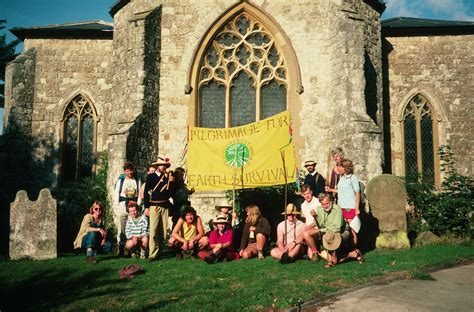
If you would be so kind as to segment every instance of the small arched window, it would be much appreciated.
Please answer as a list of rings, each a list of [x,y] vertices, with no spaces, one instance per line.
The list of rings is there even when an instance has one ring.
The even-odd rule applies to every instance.
[[[413,97],[405,108],[403,121],[404,141],[405,176],[408,181],[415,181],[421,178],[427,182],[435,183],[435,156],[436,146],[435,137],[436,121],[432,107],[425,96],[418,94]]]
[[[73,181],[79,178],[92,175],[95,169],[96,135],[97,122],[98,120],[96,112],[92,104],[82,95],[78,95],[69,102],[64,112],[63,119],[63,151],[62,166],[63,180],[68,181]]]
[[[213,128],[234,127],[254,122],[268,117],[287,109],[287,91],[288,87],[286,63],[280,50],[274,39],[268,30],[250,14],[243,12],[232,19],[218,32],[205,51],[198,75],[198,120],[199,126]]]

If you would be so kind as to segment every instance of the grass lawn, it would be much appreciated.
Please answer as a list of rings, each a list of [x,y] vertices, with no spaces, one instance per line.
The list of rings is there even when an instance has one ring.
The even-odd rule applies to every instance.
[[[64,256],[54,260],[36,261],[0,261],[0,311],[51,310],[78,310],[83,311],[122,310],[127,311],[131,310],[198,311],[268,310],[274,308],[282,308],[294,305],[299,301],[306,301],[316,298],[320,298],[344,288],[365,284],[378,277],[396,272],[404,272],[414,277],[430,278],[423,270],[438,266],[454,264],[462,260],[474,258],[474,249],[472,243],[463,245],[432,245],[414,249],[400,250],[375,250],[365,255],[366,262],[361,265],[356,262],[348,262],[329,269],[324,268],[324,262],[299,261],[289,265],[282,265],[269,257],[264,260],[253,259],[210,265],[197,260],[185,260],[178,262],[173,258],[165,259],[154,262],[132,259],[118,259],[100,255],[98,264],[88,265],[85,260],[85,256]],[[118,272],[120,268],[131,263],[138,263],[146,272],[129,281],[119,279]]]

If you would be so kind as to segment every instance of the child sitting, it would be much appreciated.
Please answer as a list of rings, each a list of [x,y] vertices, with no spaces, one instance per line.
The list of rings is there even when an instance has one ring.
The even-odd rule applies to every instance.
[[[203,259],[208,263],[211,264],[215,263],[219,261],[223,261],[238,260],[240,255],[232,248],[232,244],[233,232],[230,226],[230,221],[225,214],[221,214],[215,219],[214,223],[217,228],[210,233],[209,241],[209,245],[212,250],[212,252],[207,256]]]
[[[148,239],[149,235],[148,228],[148,223],[147,219],[144,215],[140,215],[138,211],[136,202],[131,201],[129,204],[129,215],[126,224],[125,229],[125,233],[127,240],[125,246],[126,249],[130,252],[132,257],[136,259],[137,255],[136,253],[139,246],[140,249],[140,258],[145,260],[146,256],[146,250],[148,246]]]

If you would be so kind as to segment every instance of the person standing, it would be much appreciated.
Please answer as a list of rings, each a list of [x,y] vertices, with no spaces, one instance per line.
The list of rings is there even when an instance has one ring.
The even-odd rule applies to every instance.
[[[337,164],[336,167],[337,172],[342,175],[338,183],[337,191],[338,195],[338,204],[342,209],[343,216],[346,221],[351,227],[352,235],[355,247],[357,245],[358,241],[356,230],[352,227],[356,227],[351,222],[357,217],[356,223],[360,222],[359,216],[360,212],[360,185],[358,177],[353,174],[354,168],[352,161],[348,159],[344,159]],[[361,227],[357,226],[357,232]]]
[[[173,175],[175,180],[174,183],[175,186],[174,189],[175,190],[172,197],[173,199],[173,207],[170,212],[170,216],[172,217],[172,221],[173,227],[175,226],[181,216],[184,207],[190,206],[189,196],[194,192],[194,188],[189,190],[185,182],[185,169],[181,167],[177,167],[174,171]]]
[[[146,168],[145,175],[145,181],[148,176],[156,171],[156,169],[154,166],[150,165]],[[144,190],[146,185],[146,181],[145,183],[142,183],[139,193],[139,196],[141,200],[141,203],[144,204]],[[149,217],[149,209],[145,209],[143,206],[142,209],[141,214],[147,216],[145,217]]]
[[[336,167],[339,162],[344,159],[343,150],[339,147],[335,147],[335,148],[331,150],[331,157],[334,161],[335,165],[331,172],[330,180],[329,185],[325,187],[326,192],[331,192],[335,203],[337,203],[338,199],[337,192],[337,186],[341,176],[338,172]]]
[[[168,226],[168,222],[169,210],[172,206],[170,199],[173,193],[174,182],[174,178],[171,173],[166,171],[171,165],[167,159],[160,158],[151,165],[156,167],[156,171],[153,173],[148,175],[144,192],[145,210],[149,208],[149,225],[150,229],[149,248],[149,260],[152,261],[156,260],[159,253],[163,248]]]
[[[315,170],[317,162],[310,160],[305,162],[305,167],[308,172],[308,173],[305,177],[304,184],[309,185],[314,195],[316,196],[321,193],[325,193],[325,180],[322,175]]]
[[[125,234],[125,226],[128,216],[128,205],[130,201],[136,202],[140,206],[141,200],[139,197],[140,181],[135,176],[135,169],[133,164],[129,162],[126,162],[123,167],[123,174],[121,174],[115,184],[113,196],[112,195],[113,204],[114,222],[117,229],[117,242],[119,249],[119,256],[124,256],[124,248],[126,239]]]

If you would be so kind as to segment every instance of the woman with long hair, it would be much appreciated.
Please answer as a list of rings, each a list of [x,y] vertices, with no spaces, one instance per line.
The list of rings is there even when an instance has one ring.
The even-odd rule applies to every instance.
[[[88,263],[95,263],[96,261],[95,257],[98,250],[105,252],[110,251],[111,245],[106,239],[106,233],[104,215],[104,209],[103,204],[99,201],[94,201],[87,214],[83,218],[80,228],[74,243],[74,248],[76,249],[81,248],[86,250],[86,259]]]
[[[240,251],[239,255],[244,259],[248,259],[253,257],[257,255],[259,259],[264,259],[264,252],[267,240],[270,234],[271,229],[268,220],[262,216],[258,206],[252,205],[246,208],[247,215],[245,224],[242,235]]]

